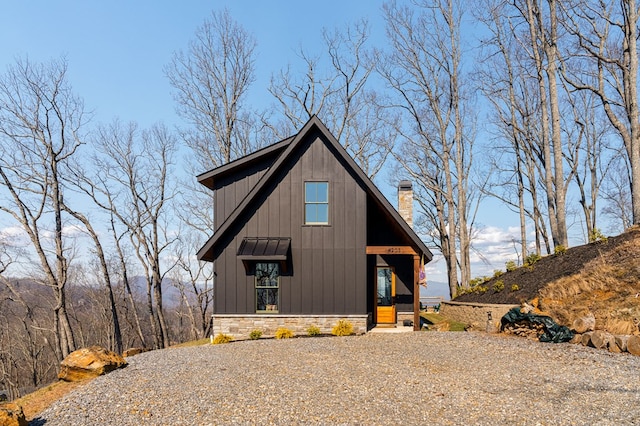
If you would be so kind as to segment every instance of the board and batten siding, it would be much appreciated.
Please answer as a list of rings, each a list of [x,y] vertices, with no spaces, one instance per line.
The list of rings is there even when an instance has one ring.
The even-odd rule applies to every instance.
[[[248,168],[240,175],[235,175],[231,177],[222,177],[216,184],[216,188],[214,194],[214,222],[216,230],[233,211],[266,172],[270,164],[265,162]]]
[[[298,147],[298,151],[289,157],[290,164],[283,164],[281,171],[265,189],[251,208],[252,214],[240,223],[234,237],[215,262],[216,279],[215,288],[215,312],[219,314],[232,313],[236,314],[255,313],[255,276],[247,274],[243,264],[236,256],[238,248],[244,237],[290,237],[292,267],[288,274],[281,276],[280,283],[279,314],[366,314],[368,297],[367,290],[366,254],[367,196],[363,187],[349,172],[346,165],[341,163],[320,133],[311,133]],[[329,181],[329,225],[313,226],[304,224],[304,181]],[[243,193],[244,189],[223,188],[226,193]],[[232,182],[230,186],[249,183],[250,177],[242,181]],[[231,201],[230,197],[225,199],[225,203]]]

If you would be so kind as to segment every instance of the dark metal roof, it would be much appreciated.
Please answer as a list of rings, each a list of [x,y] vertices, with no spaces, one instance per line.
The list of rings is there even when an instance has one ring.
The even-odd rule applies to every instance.
[[[211,189],[214,189],[214,184],[215,180],[222,176],[232,173],[239,168],[245,167],[255,162],[263,159],[267,156],[273,154],[277,156],[281,151],[287,147],[293,138],[293,135],[279,142],[263,148],[252,153],[209,171],[201,174],[197,176],[198,181],[202,184]]]
[[[248,237],[243,239],[238,250],[237,255],[241,260],[271,260],[286,261],[288,255],[291,239],[289,238],[275,238],[271,237],[263,238],[252,238]]]
[[[425,256],[428,263],[432,258],[432,254],[424,243],[373,183],[315,114],[309,120],[296,135],[241,159],[237,160],[235,164],[230,164],[200,175],[198,179],[203,185],[209,186],[220,170],[229,171],[250,161],[254,161],[267,152],[279,152],[278,157],[267,171],[228,217],[224,221],[197,254],[198,259],[212,261],[211,251],[224,234],[228,232],[233,224],[254,200],[267,184],[276,174],[296,148],[310,132],[316,129],[323,134],[338,154],[350,168],[352,172],[362,183],[375,202],[394,220],[405,235],[409,237],[413,246],[419,254]]]

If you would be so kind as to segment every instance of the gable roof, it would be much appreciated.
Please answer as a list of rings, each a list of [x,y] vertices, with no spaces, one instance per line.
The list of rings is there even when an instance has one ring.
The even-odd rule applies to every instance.
[[[432,254],[415,232],[400,215],[381,192],[319,119],[314,114],[296,135],[254,153],[198,176],[199,182],[213,189],[214,181],[220,175],[230,173],[267,155],[281,150],[279,155],[270,167],[232,212],[216,230],[213,235],[197,253],[198,259],[203,260],[214,261],[210,254],[216,245],[243,213],[255,200],[258,195],[277,174],[308,134],[316,130],[322,134],[340,157],[351,169],[364,186],[366,191],[381,208],[394,220],[409,239],[418,253],[424,255],[429,262],[432,258]]]
[[[197,176],[198,182],[211,189],[214,189],[215,180],[225,175],[231,174],[238,169],[263,160],[268,156],[272,155],[276,155],[289,145],[294,136],[290,137],[261,149],[216,168]]]

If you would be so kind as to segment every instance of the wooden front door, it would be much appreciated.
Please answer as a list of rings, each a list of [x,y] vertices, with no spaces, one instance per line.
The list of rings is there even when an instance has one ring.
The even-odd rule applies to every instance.
[[[376,267],[377,291],[377,324],[396,324],[395,294],[395,274],[392,268],[388,267]]]

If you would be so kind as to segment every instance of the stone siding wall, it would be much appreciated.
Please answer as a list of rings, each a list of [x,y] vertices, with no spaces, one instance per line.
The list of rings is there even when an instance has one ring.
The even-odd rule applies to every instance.
[[[511,308],[518,307],[520,305],[493,304],[484,304],[463,302],[443,301],[440,306],[440,313],[447,318],[470,325],[474,328],[485,330],[488,319],[488,312],[491,312],[492,326],[499,329],[501,319]]]
[[[414,316],[413,312],[398,312],[397,315],[397,322],[398,324],[402,324],[404,320],[409,320],[413,321],[414,317]]]
[[[230,335],[237,339],[244,338],[248,338],[250,333],[254,330],[261,330],[264,336],[266,337],[275,335],[276,330],[281,327],[289,329],[296,335],[306,335],[309,327],[313,325],[319,328],[322,334],[330,334],[333,328],[340,319],[347,319],[353,326],[355,334],[363,334],[367,332],[369,322],[369,315],[278,315],[252,314],[242,315],[234,314],[236,315],[213,315],[213,331],[215,336],[221,333]]]

